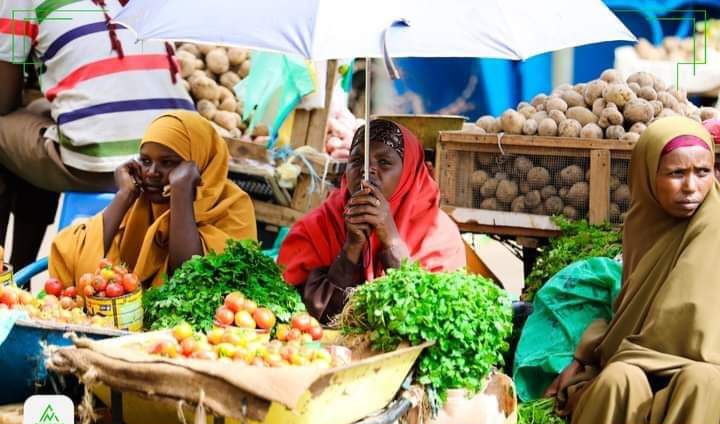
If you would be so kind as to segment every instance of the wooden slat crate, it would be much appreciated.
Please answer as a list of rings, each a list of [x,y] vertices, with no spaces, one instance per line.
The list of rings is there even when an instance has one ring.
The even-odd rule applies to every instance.
[[[484,134],[466,130],[441,132],[437,144],[436,172],[442,196],[441,205],[465,230],[491,232],[516,236],[541,237],[552,235],[558,230],[548,216],[558,214],[580,219],[585,218],[592,223],[609,222],[620,225],[629,206],[629,192],[627,188],[627,176],[633,143],[615,140],[600,140],[554,137]],[[495,188],[491,180],[498,182],[508,180]]]

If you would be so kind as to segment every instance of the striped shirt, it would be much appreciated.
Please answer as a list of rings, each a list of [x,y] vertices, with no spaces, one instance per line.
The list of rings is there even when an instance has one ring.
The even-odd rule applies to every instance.
[[[44,135],[60,144],[60,152],[65,164],[78,169],[96,172],[110,172],[138,153],[139,142],[145,129],[154,117],[169,109],[195,110],[178,74],[174,84],[171,69],[177,69],[163,42],[137,42],[131,31],[118,26],[111,32],[107,20],[109,16],[114,16],[122,7],[119,0],[0,0],[0,61],[31,64],[37,67],[42,92],[52,104],[52,116],[57,125],[48,129]]]

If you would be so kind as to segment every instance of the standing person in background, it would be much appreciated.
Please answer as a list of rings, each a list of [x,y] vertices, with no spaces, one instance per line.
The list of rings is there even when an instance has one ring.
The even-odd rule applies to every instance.
[[[1,0],[0,5],[0,145],[0,241],[4,240],[10,211],[16,216],[11,263],[18,269],[35,259],[47,225],[53,221],[60,191],[115,191],[113,171],[137,154],[142,133],[154,118],[167,110],[178,109],[195,110],[181,82],[171,45],[159,42],[137,43],[129,30],[110,23],[110,15],[116,14],[129,0],[77,0],[73,1]],[[49,105],[49,114],[21,108],[23,84],[23,67],[27,65],[35,66],[38,72],[41,89]]]

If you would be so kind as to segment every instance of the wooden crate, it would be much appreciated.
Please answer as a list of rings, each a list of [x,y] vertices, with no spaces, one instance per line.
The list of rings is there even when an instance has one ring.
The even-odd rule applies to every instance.
[[[600,140],[554,137],[483,134],[467,130],[441,132],[437,144],[436,174],[442,195],[442,206],[464,230],[493,233],[524,237],[546,237],[558,234],[558,228],[553,224],[545,207],[517,212],[510,211],[511,203],[497,202],[496,210],[488,210],[492,201],[484,202],[492,191],[489,186],[484,189],[473,184],[473,173],[482,170],[491,178],[496,176],[514,181],[518,186],[518,196],[529,189],[522,184],[527,181],[522,171],[513,166],[516,158],[523,156],[538,166],[546,168],[550,175],[550,185],[560,188],[573,179],[563,178],[558,175],[561,170],[573,165],[580,168],[583,177],[580,182],[588,185],[587,199],[564,196],[562,200],[563,206],[572,206],[577,212],[578,218],[586,218],[592,223],[609,222],[620,225],[629,205],[622,195],[617,203],[614,194],[623,194],[627,184],[627,174],[633,143],[615,140]],[[618,185],[625,185],[616,193]]]

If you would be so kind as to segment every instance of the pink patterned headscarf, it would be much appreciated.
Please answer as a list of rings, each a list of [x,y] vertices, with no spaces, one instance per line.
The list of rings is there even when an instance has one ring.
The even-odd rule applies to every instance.
[[[665,145],[661,153],[661,157],[662,157],[677,149],[685,147],[693,147],[695,146],[702,147],[710,152],[710,148],[707,143],[698,137],[691,135],[681,135],[673,139]]]

